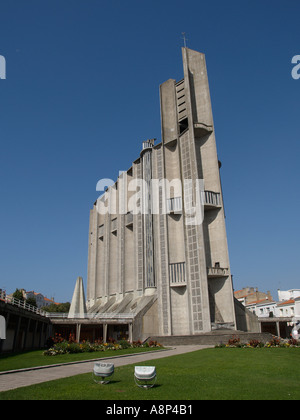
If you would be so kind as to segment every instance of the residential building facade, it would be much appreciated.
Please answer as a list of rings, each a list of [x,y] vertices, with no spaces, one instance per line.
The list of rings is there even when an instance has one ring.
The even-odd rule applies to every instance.
[[[290,338],[292,327],[300,321],[300,292],[298,296],[299,289],[296,289],[284,291],[278,290],[278,301],[273,300],[269,292],[263,298],[264,292],[253,292],[255,288],[245,288],[240,291],[235,292],[235,296],[239,296],[239,301],[245,305],[246,309],[258,317],[261,332],[269,332],[275,335],[281,336],[283,338]],[[253,300],[255,293],[263,299]],[[249,296],[250,303],[246,301]]]
[[[256,288],[252,287],[245,287],[242,289],[234,292],[234,295],[236,299],[246,306],[246,305],[250,304],[254,302],[273,301],[273,299],[269,291],[266,293],[259,291],[257,287]]]

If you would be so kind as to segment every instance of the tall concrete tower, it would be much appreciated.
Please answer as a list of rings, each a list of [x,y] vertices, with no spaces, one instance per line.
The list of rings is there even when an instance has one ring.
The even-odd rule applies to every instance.
[[[207,331],[222,325],[235,327],[235,313],[225,223],[223,202],[215,137],[211,103],[205,58],[204,54],[183,47],[182,52],[183,57],[184,79],[177,82],[171,78],[160,86],[161,107],[162,138],[164,158],[164,174],[167,179],[178,178],[183,179],[204,179],[203,203],[204,207],[204,219],[202,224],[190,225],[185,222],[185,215],[179,217],[171,214],[167,216],[166,227],[168,234],[169,281],[165,281],[170,301],[169,308],[161,302],[161,310],[169,320],[170,327],[164,330],[176,334],[195,334]],[[176,286],[176,274],[183,261],[185,269],[185,285]],[[193,196],[197,193],[194,189]]]
[[[162,141],[156,144],[154,140],[144,141],[140,155],[126,172],[95,203],[90,217],[87,304],[90,312],[98,312],[98,318],[111,325],[111,335],[116,331],[118,322],[126,325],[127,319],[132,339],[144,338],[150,335],[168,336],[173,335],[194,335],[204,333],[221,327],[236,328],[234,301],[229,261],[223,202],[212,112],[205,58],[203,54],[184,47],[182,51],[183,61],[183,79],[179,81],[171,79],[160,85]],[[131,205],[135,194],[131,183],[143,180],[139,191],[145,191],[141,213],[135,212]],[[196,208],[199,196],[201,207],[200,216],[192,223],[189,208]],[[112,208],[112,201],[116,204],[114,211],[101,212],[98,207]],[[154,192],[151,186],[153,180],[158,181],[160,188]],[[171,186],[166,196],[162,183]],[[199,192],[200,179],[202,188]],[[120,204],[125,199],[125,206]]]

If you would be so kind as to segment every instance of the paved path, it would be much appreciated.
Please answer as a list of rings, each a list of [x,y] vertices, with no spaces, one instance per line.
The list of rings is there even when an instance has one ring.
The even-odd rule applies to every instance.
[[[75,362],[68,364],[33,368],[23,369],[7,372],[0,372],[0,392],[17,388],[36,384],[62,378],[90,372],[93,370],[94,361],[90,361]],[[100,360],[109,360],[117,367],[129,364],[141,363],[142,362],[190,352],[214,346],[196,345],[182,345],[170,349],[159,351],[140,353],[130,355],[118,356],[103,358]]]

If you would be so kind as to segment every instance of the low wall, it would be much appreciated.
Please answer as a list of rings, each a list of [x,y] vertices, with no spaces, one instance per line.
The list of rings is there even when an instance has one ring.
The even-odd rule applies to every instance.
[[[198,344],[201,345],[212,345],[227,344],[228,340],[234,336],[240,338],[241,343],[246,343],[252,340],[258,340],[265,343],[271,340],[273,336],[269,333],[251,333],[247,332],[230,330],[224,331],[219,331],[201,334],[197,335],[183,336],[153,336],[149,337],[147,341],[156,341],[163,345],[169,346]]]

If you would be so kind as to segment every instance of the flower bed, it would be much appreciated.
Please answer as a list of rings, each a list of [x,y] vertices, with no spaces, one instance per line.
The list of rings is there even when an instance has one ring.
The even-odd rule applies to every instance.
[[[291,339],[282,339],[277,337],[273,337],[273,339],[265,343],[255,339],[251,340],[247,343],[243,343],[241,342],[239,337],[237,336],[232,336],[232,338],[228,340],[228,344],[221,344],[214,346],[217,348],[224,348],[222,347],[231,348],[259,348],[266,347],[264,348],[277,347],[285,348],[294,347],[300,347],[300,342],[299,340]]]
[[[94,352],[114,350],[119,350],[131,348],[140,348],[138,347],[147,348],[152,348],[163,347],[158,343],[156,341],[152,341],[143,343],[140,341],[135,341],[131,343],[126,340],[120,340],[118,343],[116,340],[110,339],[108,343],[104,343],[100,340],[96,341],[93,343],[84,340],[80,343],[78,343],[70,336],[69,340],[64,340],[57,337],[53,340],[53,344],[48,349],[44,351],[44,356],[52,356],[64,354],[69,354],[89,352]]]

